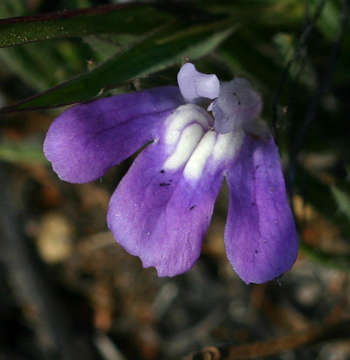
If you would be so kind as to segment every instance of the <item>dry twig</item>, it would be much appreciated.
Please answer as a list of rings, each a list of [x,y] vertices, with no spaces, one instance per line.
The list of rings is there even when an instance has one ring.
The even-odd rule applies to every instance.
[[[249,344],[217,347],[207,347],[196,353],[187,356],[182,360],[235,360],[254,359],[262,357],[276,355],[280,353],[307,346],[318,344],[327,341],[333,341],[341,339],[345,339],[350,337],[350,321],[348,320],[332,325],[328,324],[323,326],[313,326],[303,331],[265,341],[261,341]]]

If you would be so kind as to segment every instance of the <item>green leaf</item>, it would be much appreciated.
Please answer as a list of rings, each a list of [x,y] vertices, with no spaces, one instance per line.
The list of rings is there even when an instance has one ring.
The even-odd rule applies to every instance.
[[[122,5],[114,5],[83,9],[26,17],[13,18],[0,20],[0,47],[6,47],[24,44],[31,42],[61,38],[74,37],[80,37],[93,34],[110,33],[118,33],[143,34],[150,31],[155,28],[160,24],[169,23],[174,18],[167,13],[159,11],[150,5],[142,4],[126,4]]]
[[[1,18],[4,18],[17,15],[17,14],[21,14],[23,15],[27,13],[27,7],[25,3],[21,0],[2,0],[0,3],[0,12]]]
[[[233,17],[235,21],[239,21],[242,25],[251,27],[261,23],[265,29],[269,25],[274,25],[278,27],[280,32],[286,24],[295,26],[298,21],[304,21],[305,4],[301,1],[291,0],[234,0],[236,1],[228,0],[222,1],[204,0],[201,3],[202,9],[212,13],[223,13]],[[254,22],[252,21],[252,17],[254,17]],[[261,32],[265,32],[263,28]]]
[[[146,76],[176,64],[180,64],[186,57],[194,60],[209,53],[232,33],[233,27],[226,22],[209,25],[203,24],[183,30],[180,26],[171,25],[142,42],[116,55],[89,72],[83,74],[48,91],[26,100],[16,105],[1,110],[4,112],[59,106],[87,100],[100,94],[107,88],[117,87],[127,81]]]
[[[5,161],[17,163],[47,163],[47,161],[43,154],[42,149],[42,145],[37,143],[27,142],[15,142],[7,140],[0,142],[0,159]]]
[[[12,72],[16,74],[25,82],[38,92],[48,88],[73,76],[78,72],[85,71],[86,67],[85,60],[80,52],[81,48],[66,40],[62,40],[53,44],[29,44],[22,47],[6,48],[0,49],[0,66],[4,65]]]
[[[350,225],[343,211],[341,211],[340,205],[336,198],[335,198],[333,190],[331,186],[322,182],[316,177],[312,175],[302,166],[298,166],[296,172],[295,184],[298,189],[298,193],[302,196],[304,201],[309,204],[321,214],[338,226],[342,233],[346,235],[350,234]]]
[[[103,35],[91,35],[84,38],[85,44],[86,42],[94,53],[95,58],[99,61],[104,61],[108,59],[110,57],[117,53],[117,52],[120,48],[117,43],[113,42],[113,40],[110,41],[108,37],[106,40],[105,36],[110,36],[110,34],[106,35],[102,34]]]
[[[340,20],[339,22],[340,14],[339,1],[330,0],[326,0],[324,4],[320,17],[317,23],[318,27],[325,37],[329,40],[333,40],[337,37],[339,30]],[[322,0],[311,0],[311,7],[313,10],[317,8]]]
[[[0,49],[0,63],[2,67],[7,67],[10,71],[15,73],[25,82],[31,86],[37,91],[41,91],[50,86],[50,81],[52,78],[52,70],[48,80],[44,74],[44,69],[37,65],[30,53],[30,49],[18,48],[11,48],[7,49]],[[43,52],[46,52],[46,47]]]
[[[348,192],[341,188],[337,186],[332,186],[331,189],[333,195],[338,205],[340,211],[350,219],[350,196]]]
[[[345,217],[338,211],[338,206],[341,209],[339,201],[340,200],[345,211],[350,211],[350,197],[342,191],[341,195],[334,193],[334,187],[324,184],[315,177],[309,174],[307,170],[300,166],[297,169],[296,185],[298,186],[300,195],[303,196],[304,201],[310,204],[320,213],[339,226],[339,228],[343,234],[349,234],[349,223],[345,221]],[[331,253],[317,248],[304,242],[303,239],[300,239],[300,249],[304,255],[312,260],[328,267],[343,271],[350,272],[350,254],[341,254]]]
[[[308,244],[300,240],[300,249],[303,254],[312,260],[333,269],[340,270],[346,272],[350,272],[350,255],[345,254],[343,255],[330,253],[319,249]]]
[[[334,218],[338,217],[337,210],[337,205],[333,196],[332,195],[329,185],[322,183],[318,178],[311,174],[310,174],[308,170],[301,166],[298,166],[296,170],[297,175],[295,179],[300,195],[303,197],[304,201],[311,204],[317,211],[325,216],[329,217]]]

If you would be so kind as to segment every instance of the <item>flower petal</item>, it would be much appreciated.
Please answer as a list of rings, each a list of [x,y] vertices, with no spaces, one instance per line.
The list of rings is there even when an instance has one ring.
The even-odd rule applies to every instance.
[[[163,166],[168,158],[165,144],[158,142],[147,147],[137,158],[121,182],[111,198],[108,215],[108,225],[117,241],[130,253],[140,257],[144,267],[156,267],[159,276],[174,276],[189,270],[200,255],[202,241],[210,222],[216,197],[222,182],[222,169],[210,174],[204,169],[200,178],[194,182],[185,178],[183,165],[175,170],[165,170]]]
[[[230,192],[230,202],[225,234],[225,244],[228,257],[238,275],[247,283],[262,283],[276,278],[291,268],[297,257],[298,246],[296,229],[293,217],[288,201],[277,148],[271,136],[266,140],[254,138],[247,134],[239,157],[226,175]]]
[[[260,114],[262,107],[262,101],[260,96],[257,92],[253,90],[250,84],[246,79],[240,78],[236,78],[229,82],[225,82],[221,83],[219,96],[211,105],[209,110],[213,112],[215,120],[214,126],[216,131],[220,133],[227,133],[242,128],[249,127],[251,123],[255,121]]]
[[[182,94],[184,98],[187,102],[192,102],[201,97],[212,99],[216,98],[219,94],[220,82],[215,74],[206,74],[198,72],[195,67],[192,63],[185,63],[181,68],[177,76],[179,87]]]
[[[94,180],[101,176],[111,167],[119,163],[131,155],[146,143],[157,136],[162,122],[172,110],[183,102],[178,88],[169,86],[157,88],[145,91],[114,96],[74,106],[67,110],[53,122],[46,136],[44,144],[44,152],[59,177],[63,180],[75,183],[81,183]]]

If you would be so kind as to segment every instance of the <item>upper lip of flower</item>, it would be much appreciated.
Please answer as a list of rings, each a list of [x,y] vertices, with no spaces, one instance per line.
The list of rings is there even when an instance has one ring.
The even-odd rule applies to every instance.
[[[132,254],[140,257],[144,266],[155,266],[160,276],[174,276],[190,269],[200,254],[202,240],[210,221],[216,197],[225,175],[230,191],[230,201],[225,233],[226,254],[238,274],[245,282],[261,283],[279,276],[291,267],[297,256],[297,237],[293,217],[289,207],[277,148],[271,136],[264,127],[264,138],[253,138],[245,130],[248,126],[253,128],[262,106],[260,96],[243,81],[238,80],[230,85],[220,83],[216,76],[199,73],[192,64],[187,63],[180,70],[178,77],[179,87],[162,87],[136,93],[119,95],[72,107],[66,111],[54,121],[49,130],[44,143],[45,156],[52,162],[54,169],[63,180],[80,183],[93,180],[103,175],[110,167],[119,163],[151,140],[158,139],[141,152],[118,186],[111,199],[108,212],[108,225],[118,242]],[[229,97],[221,101],[232,85],[242,98],[243,106],[236,101],[231,103]],[[200,107],[203,97],[210,100],[212,114]],[[254,131],[263,132],[258,125]]]

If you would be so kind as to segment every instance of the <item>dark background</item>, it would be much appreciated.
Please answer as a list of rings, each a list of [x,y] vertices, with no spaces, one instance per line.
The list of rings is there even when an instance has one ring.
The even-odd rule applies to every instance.
[[[264,119],[270,124],[279,144],[289,190],[300,234],[300,255],[292,270],[280,279],[263,285],[246,285],[237,277],[226,258],[223,241],[223,232],[227,207],[227,190],[225,186],[217,202],[215,212],[200,259],[190,272],[174,278],[157,278],[155,269],[143,269],[139,260],[128,254],[116,243],[106,227],[106,214],[110,195],[130,164],[132,159],[113,169],[99,181],[82,185],[72,185],[59,180],[43,156],[41,147],[45,132],[53,119],[63,108],[44,110],[0,113],[0,360],[61,359],[148,360],[163,359],[229,359],[258,358],[266,353],[269,359],[298,359],[341,360],[350,359],[349,295],[350,244],[349,240],[350,196],[349,178],[350,42],[347,20],[349,10],[347,1],[247,0],[246,1],[160,2],[163,12],[176,18],[187,17],[182,29],[187,31],[198,22],[227,17],[237,29],[221,45],[195,62],[200,71],[217,74],[224,80],[237,75],[249,78],[264,98]],[[139,35],[100,34],[53,40],[0,49],[0,106],[9,106],[93,68],[115,54],[142,40]],[[113,3],[109,1],[70,0],[49,1],[0,0],[0,18],[26,16]],[[181,60],[159,72],[125,82],[107,90],[112,93],[129,91],[161,84],[174,84]],[[205,354],[189,355],[210,345],[216,346]],[[138,24],[130,23],[124,32],[132,34]]]

